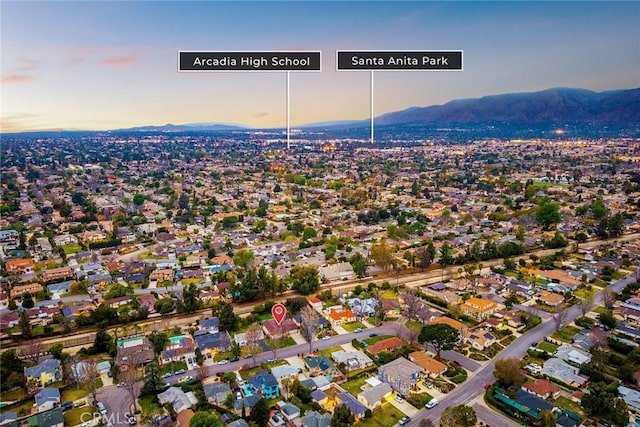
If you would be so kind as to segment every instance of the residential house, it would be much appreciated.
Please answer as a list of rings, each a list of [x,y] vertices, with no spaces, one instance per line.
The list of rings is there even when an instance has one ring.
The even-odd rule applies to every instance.
[[[131,303],[131,297],[127,295],[123,295],[125,296],[116,297],[108,300],[103,301],[103,305],[104,304],[109,307],[112,308],[116,309],[120,307],[128,304]]]
[[[263,370],[258,372],[254,375],[248,378],[246,382],[251,394],[258,394],[267,399],[275,398],[280,395],[280,391],[278,383],[275,377],[269,372]]]
[[[365,415],[368,408],[360,402],[348,392],[340,392],[336,394],[336,399],[340,402],[336,406],[343,404],[349,407],[354,416],[356,421],[363,419]]]
[[[271,373],[275,377],[277,381],[281,381],[284,378],[297,378],[299,373],[301,371],[299,367],[290,365],[283,365],[272,368]]]
[[[28,293],[33,296],[34,296],[39,292],[43,291],[43,286],[38,283],[30,283],[30,284],[14,286],[10,291],[10,298],[13,299],[20,297],[22,297],[23,294]]]
[[[308,302],[311,307],[318,312],[322,312],[323,305],[322,301],[317,297],[313,296],[308,298]]]
[[[374,298],[360,299],[362,298],[353,298],[345,301],[346,305],[350,307],[354,314],[359,318],[375,316],[378,310],[378,300]]]
[[[560,381],[574,387],[581,387],[588,381],[588,377],[579,374],[579,369],[558,358],[551,358],[545,362],[541,372],[541,374]]]
[[[336,364],[345,363],[349,371],[352,371],[365,368],[373,365],[373,360],[361,351],[339,351],[331,353],[331,357]]]
[[[92,301],[88,300],[74,302],[67,305],[62,308],[62,313],[68,320],[72,320],[81,315],[88,314],[97,308]]]
[[[139,306],[140,308],[145,307],[148,311],[149,314],[152,314],[156,312],[155,309],[155,303],[157,302],[157,298],[152,294],[144,294],[138,296],[138,300]]]
[[[498,305],[494,302],[490,300],[479,298],[470,298],[462,304],[460,306],[463,312],[468,315],[478,320],[483,320],[498,310]]]
[[[346,280],[355,278],[355,274],[351,265],[348,261],[335,264],[330,264],[326,266],[319,267],[318,272],[319,277],[327,281],[332,282],[330,281]]]
[[[173,281],[175,273],[173,269],[156,269],[150,273],[149,278],[150,281],[155,281],[159,283],[169,281]]]
[[[534,295],[534,297],[539,303],[547,305],[552,307],[556,307],[560,305],[564,302],[564,298],[562,295],[544,290],[541,290]]]
[[[555,357],[574,364],[581,365],[590,361],[593,356],[589,353],[580,349],[565,343],[560,346],[555,353]]]
[[[249,424],[244,419],[240,418],[240,419],[233,421],[227,424],[227,427],[249,427]]]
[[[386,338],[366,347],[366,351],[372,355],[376,355],[383,351],[391,351],[395,349],[400,348],[403,344],[404,346],[404,342],[401,338],[393,336],[395,337]]]
[[[262,398],[259,394],[254,394],[246,396],[241,399],[235,399],[233,405],[234,403],[234,410],[240,413],[243,409],[248,413],[250,413],[250,409]]]
[[[34,261],[32,259],[24,258],[19,258],[17,259],[13,259],[6,261],[5,266],[6,270],[9,275],[14,275],[26,273],[32,273],[35,265]]]
[[[438,324],[445,324],[459,331],[460,336],[463,337],[467,329],[466,325],[449,317],[445,316],[442,316],[428,323],[431,325]]]
[[[444,302],[448,304],[453,304],[457,303],[460,299],[459,295],[454,292],[447,289],[446,285],[442,284],[435,284],[425,288],[425,293],[427,296],[435,298]],[[442,288],[441,288],[437,285],[442,285]]]
[[[71,285],[75,282],[71,280],[72,281],[66,281],[58,283],[47,285],[47,289],[52,295],[52,299],[59,299],[63,293],[64,294],[69,293],[71,289]]]
[[[227,397],[232,391],[228,384],[224,383],[216,382],[212,382],[203,384],[203,389],[208,401],[213,404],[222,405],[225,401]]]
[[[289,402],[280,401],[276,404],[279,409],[281,413],[288,423],[293,424],[300,418],[301,412],[300,408],[293,404]]]
[[[621,385],[617,389],[620,396],[625,402],[629,410],[634,416],[636,419],[640,419],[640,391],[626,387]]]
[[[359,393],[357,396],[358,401],[365,405],[369,409],[373,411],[380,408],[385,398],[389,396],[393,393],[393,390],[389,384],[381,382],[375,386],[370,387]]]
[[[194,339],[189,336],[181,336],[179,337],[172,337],[169,342],[164,351],[161,352],[160,359],[161,365],[175,361],[196,360]]]
[[[495,336],[485,329],[485,330],[480,329],[478,330],[474,330],[467,332],[466,341],[474,348],[481,351],[492,345],[497,342]]]
[[[331,423],[331,419],[332,415],[329,413],[319,413],[315,411],[311,411],[306,413],[306,415],[302,419],[302,427],[330,427]]]
[[[526,391],[539,397],[543,399],[549,399],[553,400],[557,399],[560,395],[560,387],[546,379],[537,379],[534,381],[529,381],[524,383],[521,388]]]
[[[434,378],[443,374],[447,370],[447,366],[443,363],[429,356],[423,351],[417,351],[409,354],[409,359],[421,368],[422,372],[430,377]]]
[[[239,346],[243,347],[248,345],[248,339],[247,341],[246,333],[238,333],[234,335],[234,340]],[[260,328],[257,332],[256,340],[263,340],[265,337],[263,332]]]
[[[19,317],[18,313],[13,311],[9,311],[9,312],[0,313],[0,329],[4,329],[16,326],[19,322]]]
[[[230,337],[226,331],[222,331],[215,333],[209,333],[205,331],[197,331],[194,335],[194,339],[203,356],[210,359],[218,352],[230,351],[232,345]]]
[[[270,338],[279,338],[288,336],[290,332],[298,330],[298,326],[294,320],[290,318],[286,318],[279,324],[273,319],[268,319],[262,323],[262,328],[266,336]]]
[[[381,303],[386,317],[396,317],[400,315],[400,305],[398,299],[382,299]]]
[[[219,319],[216,317],[212,318],[210,318],[204,319],[199,322],[199,326],[201,330],[205,330],[209,333],[215,333],[219,332]]]
[[[12,423],[6,424],[10,427],[26,426],[49,427],[64,427],[64,420],[61,407],[55,407],[55,408],[42,412],[38,412],[19,419]]]
[[[7,425],[13,427],[14,425],[17,426],[17,413],[15,412],[6,412],[1,414],[0,415],[0,426]],[[328,424],[327,427],[329,427]]]
[[[378,378],[379,380],[388,384],[396,391],[401,394],[406,396],[409,395],[410,391],[415,388],[420,377],[421,367],[403,357],[400,357],[378,368]]]
[[[54,382],[62,380],[62,368],[59,360],[51,358],[42,360],[42,362],[32,367],[24,368],[24,375],[27,382],[33,382],[38,387],[44,387]]]
[[[45,282],[51,282],[59,280],[73,277],[73,272],[70,267],[66,266],[67,267],[60,267],[52,269],[45,270],[42,274],[42,280]]]
[[[61,397],[59,388],[52,387],[48,387],[43,389],[35,395],[35,407],[37,412],[42,412],[47,411],[51,409],[60,404]]]
[[[145,364],[151,361],[155,356],[153,345],[147,337],[140,337],[136,339],[130,339],[118,341],[116,356],[116,363],[120,368],[122,370],[126,370],[128,366],[132,366],[137,367]]]
[[[304,361],[307,368],[312,373],[317,375],[328,376],[335,376],[337,373],[335,366],[331,361],[324,356],[320,355],[321,356],[305,356]]]
[[[355,315],[351,309],[347,308],[343,308],[335,309],[330,309],[328,319],[333,326],[340,326],[344,324],[351,323],[355,322],[357,319]]]
[[[193,405],[197,404],[197,399],[193,392],[186,393],[181,389],[177,387],[170,387],[165,391],[157,395],[158,401],[162,406],[167,403],[171,403],[174,410],[177,415],[184,410],[191,408]]]

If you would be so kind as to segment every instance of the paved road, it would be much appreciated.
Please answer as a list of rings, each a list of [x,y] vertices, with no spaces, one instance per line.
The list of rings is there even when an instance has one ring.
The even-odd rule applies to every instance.
[[[549,317],[535,328],[522,335],[489,362],[470,375],[468,380],[461,386],[455,389],[440,400],[440,404],[431,410],[422,409],[409,423],[408,427],[418,427],[421,420],[427,418],[436,424],[442,412],[446,407],[466,404],[484,393],[484,386],[494,381],[493,373],[496,359],[512,357],[520,359],[525,355],[532,342],[539,342],[554,332],[555,328],[554,322]],[[609,286],[611,290],[618,292],[628,284],[635,281],[635,273],[633,273]],[[568,311],[565,324],[569,323],[581,315],[579,307],[573,306]],[[595,294],[595,305],[602,304],[602,290]]]
[[[489,427],[519,427],[519,424],[504,416],[492,410],[481,404],[476,402],[472,406],[475,410],[479,420],[485,423]]]
[[[100,389],[97,397],[105,406],[107,410],[107,418],[114,426],[128,426],[127,420],[124,413],[130,412],[132,401],[130,393],[123,388],[113,385]]]

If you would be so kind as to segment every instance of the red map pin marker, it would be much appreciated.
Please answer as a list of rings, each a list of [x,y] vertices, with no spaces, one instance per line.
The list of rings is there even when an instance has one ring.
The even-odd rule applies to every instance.
[[[287,310],[285,306],[281,303],[277,303],[272,307],[271,312],[277,324],[280,325],[281,323],[284,319],[286,315]]]

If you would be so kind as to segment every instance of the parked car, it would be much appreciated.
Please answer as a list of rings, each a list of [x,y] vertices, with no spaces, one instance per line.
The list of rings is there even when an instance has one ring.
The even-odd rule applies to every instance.
[[[63,412],[67,410],[72,409],[74,404],[73,401],[68,401],[64,402],[60,405]]]
[[[170,372],[168,372],[164,374],[163,373],[162,378],[168,378],[172,376],[174,374]]]
[[[406,416],[404,417],[397,423],[401,426],[403,426],[409,423],[410,421],[410,417]]]
[[[362,332],[362,329],[361,328],[357,328],[353,331],[356,333],[358,333]]]
[[[395,398],[396,401],[400,403],[404,403],[405,400],[404,399],[401,395],[396,395]]]
[[[435,407],[439,402],[435,397],[425,404],[425,408],[427,409],[431,409]]]
[[[368,336],[371,337],[375,337],[378,335],[376,333],[372,333]]]
[[[100,413],[100,414],[105,415],[107,412],[107,410],[103,403],[99,401],[96,402],[96,407]]]
[[[267,363],[272,363],[276,362],[276,359],[274,358],[269,358],[268,360],[267,358]]]
[[[244,356],[244,359],[247,359],[253,357],[253,356],[252,354],[248,354]]]
[[[183,369],[178,370],[176,373],[175,371],[175,375],[180,375],[185,373],[185,370]]]
[[[218,362],[219,365],[223,365],[229,363],[229,360],[225,359]]]

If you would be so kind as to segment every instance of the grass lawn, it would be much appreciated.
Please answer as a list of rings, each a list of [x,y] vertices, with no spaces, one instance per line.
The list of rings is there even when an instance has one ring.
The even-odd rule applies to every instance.
[[[276,362],[270,363],[264,363],[255,367],[249,368],[251,369],[243,370],[239,371],[241,377],[245,380],[260,371],[265,370],[270,371],[273,367],[287,365],[289,364],[284,360],[277,360]]]
[[[538,348],[545,351],[550,354],[555,354],[558,348],[558,346],[553,344],[546,341],[543,341],[538,344],[537,348]]]
[[[181,281],[183,286],[187,286],[193,284],[197,284],[203,282],[204,280],[200,278],[192,278],[190,279],[182,279],[182,281]]]
[[[35,403],[34,397],[17,404],[4,407],[2,410],[3,413],[8,412],[16,412],[18,417],[29,415]]]
[[[366,377],[361,377],[346,382],[340,385],[346,390],[346,391],[350,393],[354,396],[357,396],[362,390],[361,391],[361,386],[365,384]]]
[[[551,335],[551,338],[565,342],[570,342],[574,335],[581,330],[576,327],[571,326],[567,325],[562,327],[558,332]]]
[[[576,296],[583,299],[593,292],[594,291],[590,291],[585,288],[579,288],[573,292],[575,296]]]
[[[65,426],[75,426],[85,422],[93,420],[93,414],[94,410],[91,406],[87,406],[82,407],[78,408],[73,408],[63,413],[64,421]]]
[[[592,285],[597,287],[602,288],[606,287],[610,284],[598,278],[592,282]]]
[[[397,298],[397,294],[393,289],[389,289],[381,292],[381,298],[386,299],[393,299]]]
[[[362,341],[368,345],[372,345],[382,340],[393,337],[392,335],[379,335],[379,336],[368,338]]]
[[[419,322],[414,320],[407,320],[405,323],[405,327],[414,331],[419,334],[421,330],[423,325]]]
[[[425,404],[433,399],[431,395],[425,392],[426,393],[413,393],[408,396],[406,400],[417,409],[419,410],[423,408]]]
[[[181,369],[187,370],[187,366],[186,362],[183,361],[173,362],[173,368],[171,363],[161,366],[159,371],[160,375],[162,375],[166,373],[175,372]]]
[[[163,410],[155,401],[153,396],[144,396],[138,400],[140,408],[147,418],[151,418],[152,414],[162,414]]]
[[[266,320],[271,319],[273,318],[272,314],[269,312],[265,313],[263,313],[258,315],[258,318],[261,322]]]
[[[361,323],[362,322],[357,321],[355,322],[354,322],[342,325],[343,328],[349,332],[353,332],[357,329],[359,328],[363,330],[367,328]]]
[[[21,388],[17,388],[19,389],[11,390],[13,391],[3,392],[0,396],[0,400],[5,401],[11,401],[20,400],[26,397],[24,390]]]
[[[61,397],[61,402],[72,401],[80,399],[86,397],[89,393],[88,391],[84,389],[84,387],[79,389],[75,388],[69,389],[63,391]]]
[[[82,251],[83,250],[81,246],[79,244],[75,243],[73,244],[68,244],[60,246],[63,248],[63,249],[66,255],[74,254]]]
[[[395,425],[398,421],[404,417],[404,414],[389,403],[385,402],[382,406],[380,410],[374,412],[371,418],[364,419],[359,422],[357,426],[364,427],[387,427]]]
[[[602,306],[595,307],[597,308],[592,309],[592,311],[599,314],[603,314],[607,312],[608,311],[606,307]]]
[[[168,259],[168,256],[153,255],[153,253],[152,251],[148,251],[139,255],[140,258],[145,259]]]
[[[295,340],[291,337],[283,337],[285,338],[278,339],[274,341],[267,341],[267,346],[271,349],[273,349],[274,344],[276,349],[280,349],[292,346],[295,346],[296,344]]]
[[[328,349],[319,350],[319,353],[324,356],[328,359],[331,360],[331,353],[345,350],[340,346],[333,346],[335,347],[326,348]]]
[[[574,402],[569,399],[565,397],[560,397],[554,401],[554,404],[559,407],[575,412],[580,415],[584,416],[584,410],[578,403]]]

